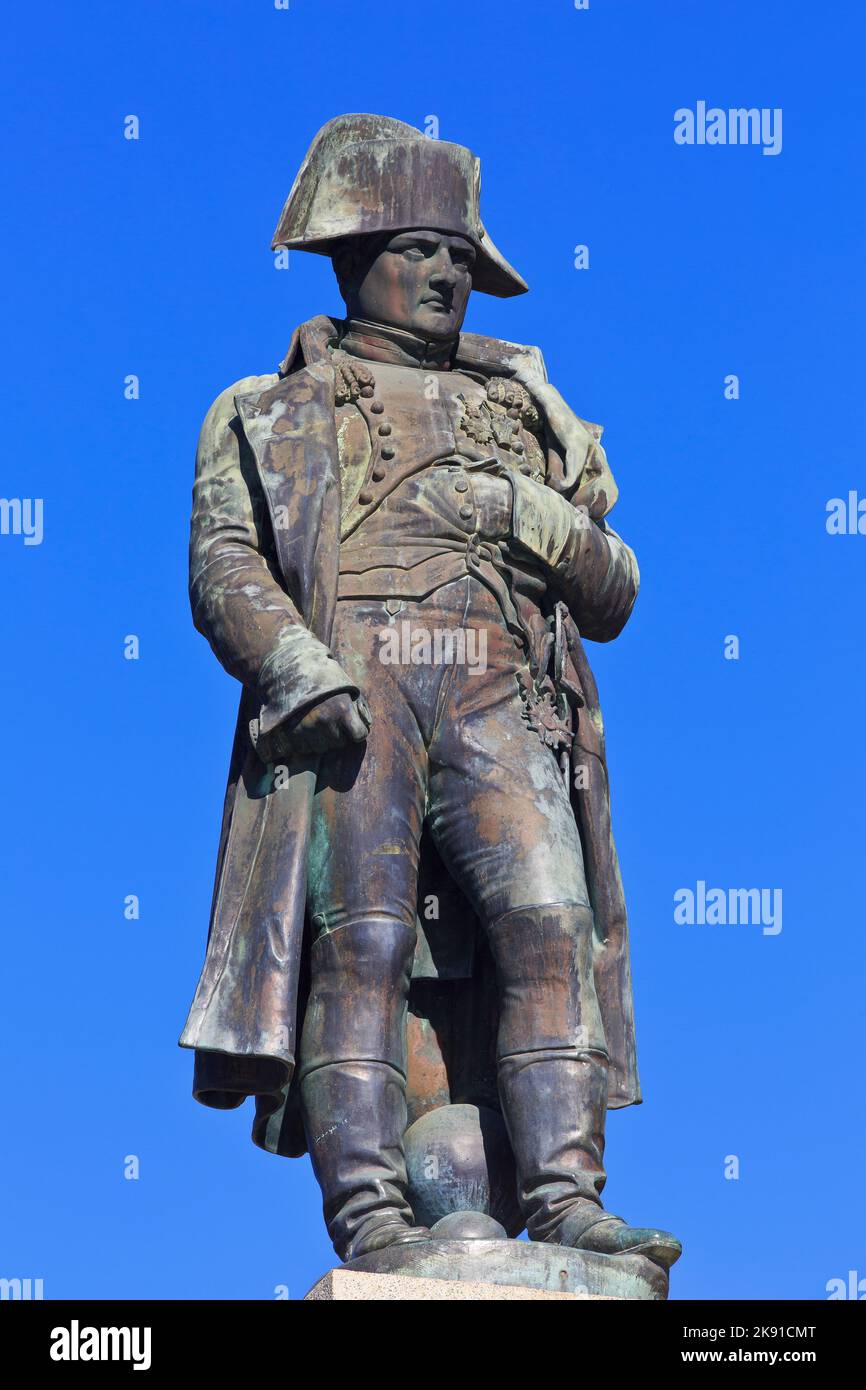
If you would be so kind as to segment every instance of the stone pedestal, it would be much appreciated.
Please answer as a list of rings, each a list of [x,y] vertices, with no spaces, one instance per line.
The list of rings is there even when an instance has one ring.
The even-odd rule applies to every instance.
[[[305,1301],[539,1301],[585,1300],[605,1301],[606,1296],[589,1294],[552,1292],[522,1287],[465,1281],[421,1278],[408,1275],[376,1275],[336,1267],[318,1281],[305,1297]]]
[[[542,1243],[507,1240],[466,1240],[456,1239],[391,1246],[328,1272],[305,1297],[310,1301],[533,1300],[556,1299],[661,1301],[667,1298],[668,1279],[664,1270],[642,1255],[605,1256]]]

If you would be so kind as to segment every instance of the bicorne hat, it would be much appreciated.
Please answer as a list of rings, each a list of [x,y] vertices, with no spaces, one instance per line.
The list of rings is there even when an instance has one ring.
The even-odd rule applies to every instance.
[[[502,298],[526,292],[527,284],[495,247],[482,224],[479,211],[480,161],[467,147],[428,138],[413,127],[392,118],[368,114],[347,114],[331,120],[316,134],[289,193],[272,242],[272,248],[284,247],[332,255],[339,241],[354,236],[424,227],[467,238],[478,253],[472,272],[473,288]]]

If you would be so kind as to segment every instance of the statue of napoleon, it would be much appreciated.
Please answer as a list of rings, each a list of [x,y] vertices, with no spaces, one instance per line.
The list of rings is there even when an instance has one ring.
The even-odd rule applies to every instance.
[[[242,378],[216,398],[200,433],[191,530],[190,591],[194,623],[242,690],[225,804],[206,960],[180,1045],[196,1049],[194,1095],[205,1104],[230,1109],[255,1096],[254,1142],[279,1155],[310,1154],[333,1246],[343,1261],[430,1238],[516,1236],[610,1256],[643,1255],[666,1271],[682,1250],[667,1231],[632,1226],[602,1209],[605,1110],[639,1102],[625,902],[611,832],[602,721],[582,640],[611,641],[629,618],[640,582],[635,556],[605,520],[617,494],[596,426],[579,419],[547,380],[540,350],[460,331],[471,290],[506,298],[528,289],[481,225],[479,160],[467,149],[383,116],[342,115],[317,133],[285,204],[272,245],[330,256],[347,316],[314,318],[297,328],[277,373]]]

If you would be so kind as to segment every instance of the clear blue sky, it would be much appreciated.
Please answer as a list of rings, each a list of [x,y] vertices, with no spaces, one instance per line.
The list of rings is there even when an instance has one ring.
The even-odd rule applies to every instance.
[[[220,1115],[191,1101],[191,1056],[175,1047],[201,964],[236,692],[190,624],[186,593],[187,524],[196,432],[211,398],[238,376],[274,369],[297,321],[340,308],[327,261],[293,253],[289,271],[275,271],[268,240],[300,159],[318,126],[342,111],[382,111],[471,146],[484,160],[484,221],[532,292],[512,302],[476,296],[466,326],[543,347],[551,377],[582,416],[600,422],[622,496],[613,521],[639,554],[644,586],[632,621],[615,645],[592,649],[608,727],[616,828],[631,913],[640,1064],[646,1104],[610,1117],[608,1206],[632,1220],[670,1226],[685,1242],[673,1297],[824,1298],[827,1280],[866,1270],[863,1211],[864,653],[864,536],[828,536],[826,502],[866,486],[864,411],[864,17],[851,0],[733,0],[712,7],[689,0],[592,0],[587,12],[565,0],[406,7],[379,0],[293,0],[287,13],[265,0],[157,0],[69,5],[50,0],[4,20],[5,366],[3,497],[44,498],[43,544],[0,535],[6,750],[2,826],[4,1096],[0,1276],[43,1277],[46,1297],[270,1298],[281,1283],[297,1298],[333,1262],[309,1165],[264,1155],[250,1144],[248,1109]],[[674,111],[697,104],[783,109],[783,151],[674,144]],[[674,893],[697,885],[782,889],[783,931],[674,923]],[[125,895],[140,895],[140,921],[124,920]],[[573,269],[575,244],[590,246],[590,270]],[[122,138],[126,115],[140,116],[139,142]],[[140,660],[123,660],[125,635],[140,637]],[[127,374],[141,377],[140,400],[123,399]],[[740,637],[739,661],[723,658],[726,635]],[[724,399],[727,375],[740,377],[740,400]],[[724,1179],[725,1156],[739,1156],[739,1180]],[[140,1180],[123,1178],[128,1154],[139,1156]]]

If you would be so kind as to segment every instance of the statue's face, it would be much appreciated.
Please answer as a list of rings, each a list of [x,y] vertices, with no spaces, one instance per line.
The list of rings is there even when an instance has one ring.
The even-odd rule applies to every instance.
[[[418,229],[394,234],[377,251],[369,262],[361,266],[346,296],[348,310],[351,316],[382,323],[411,332],[428,339],[445,339],[455,336],[462,324],[471,290],[475,249],[465,237]]]

